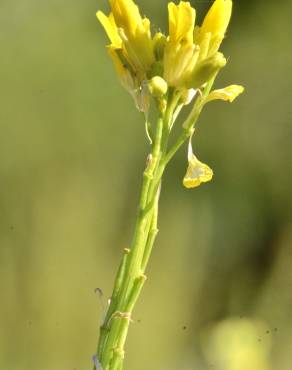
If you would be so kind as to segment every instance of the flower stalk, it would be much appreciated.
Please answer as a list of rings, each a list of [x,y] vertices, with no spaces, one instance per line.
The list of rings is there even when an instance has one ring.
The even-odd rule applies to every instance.
[[[108,47],[109,53],[113,61],[122,86],[128,91],[134,100],[137,109],[144,113],[146,134],[150,140],[151,147],[143,174],[142,185],[134,233],[130,249],[125,249],[114,284],[114,288],[104,320],[101,326],[97,353],[94,366],[94,370],[122,370],[125,352],[125,344],[135,305],[147,278],[146,272],[151,253],[158,231],[158,209],[162,178],[167,165],[185,142],[189,140],[188,167],[183,183],[188,188],[194,187],[211,180],[213,173],[209,167],[197,159],[193,152],[191,143],[196,124],[206,103],[218,99],[232,102],[243,90],[242,86],[232,85],[227,88],[211,91],[217,75],[226,64],[226,60],[222,53],[218,51],[225,34],[231,16],[232,0],[215,0],[201,27],[195,26],[196,13],[189,3],[182,1],[177,5],[170,3],[168,7],[169,13],[169,37],[157,32],[152,38],[149,19],[141,17],[138,6],[131,0],[109,0],[112,11],[108,17],[99,11],[97,16],[107,33],[111,42]],[[172,129],[177,120],[182,109],[188,104],[194,104],[181,127],[181,133],[174,140],[174,144],[169,145]],[[157,113],[157,121],[154,128],[149,120],[149,108],[152,103]]]

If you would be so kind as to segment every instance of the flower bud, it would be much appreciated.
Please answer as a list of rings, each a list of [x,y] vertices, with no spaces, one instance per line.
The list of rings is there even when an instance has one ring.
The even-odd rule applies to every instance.
[[[199,63],[198,64],[191,75],[186,82],[187,87],[196,89],[200,87],[210,80],[219,70],[225,66],[227,62],[225,58],[222,53],[217,52],[217,53]]]
[[[154,76],[148,83],[148,87],[151,94],[153,96],[157,98],[161,98],[162,97],[166,94],[168,87],[166,81],[162,78],[158,76]]]
[[[161,32],[157,32],[159,33],[156,33],[153,39],[154,49],[154,54],[156,58],[156,60],[161,60],[163,59],[164,51],[166,43],[167,40],[165,34],[164,36]]]

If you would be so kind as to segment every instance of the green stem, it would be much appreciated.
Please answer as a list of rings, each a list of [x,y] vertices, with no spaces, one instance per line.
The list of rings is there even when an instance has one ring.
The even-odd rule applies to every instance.
[[[183,124],[183,131],[175,143],[168,152],[165,156],[164,160],[162,162],[162,171],[161,175],[163,174],[163,170],[178,150],[191,135],[197,122],[205,103],[205,101],[209,94],[211,90],[217,75],[217,73],[208,83],[201,94],[201,95],[196,101],[192,110],[187,118]]]
[[[104,370],[113,370],[121,368],[121,355],[127,333],[130,320],[125,320],[124,315],[126,314],[130,316],[143,284],[137,283],[146,280],[141,270],[141,266],[144,253],[144,248],[147,241],[149,232],[148,227],[150,225],[154,210],[155,202],[155,194],[151,197],[148,189],[153,189],[151,185],[155,180],[155,174],[161,158],[161,145],[164,132],[164,118],[160,117],[157,124],[156,136],[151,155],[149,156],[147,166],[143,176],[143,181],[138,214],[132,246],[130,252],[127,256],[126,261],[119,270],[123,271],[122,278],[116,280],[116,285],[114,290],[115,294],[107,313],[104,325],[102,326],[98,353],[100,361]]]
[[[108,323],[111,317],[115,310],[117,303],[117,298],[125,273],[125,269],[129,252],[129,249],[124,249],[124,254],[120,265],[118,271],[117,275],[115,280],[113,293],[110,302],[110,306],[109,306],[103,323],[100,328],[100,339],[97,352],[99,357],[101,356],[105,342],[106,336],[109,330],[109,328]]]
[[[158,193],[157,197],[153,215],[150,226],[150,229],[147,241],[145,246],[144,253],[141,265],[141,269],[145,274],[146,267],[148,263],[151,253],[155,240],[159,230],[158,230],[157,226],[158,216],[158,205],[159,195]]]
[[[112,297],[104,322],[100,329],[100,336],[97,354],[103,370],[122,370],[124,355],[124,347],[131,319],[133,309],[146,279],[145,272],[156,236],[158,232],[157,224],[159,196],[162,176],[167,165],[176,152],[191,134],[194,126],[200,114],[204,104],[205,97],[209,94],[213,81],[206,86],[201,97],[198,98],[189,116],[183,126],[183,132],[172,147],[167,151],[169,137],[174,118],[175,112],[179,104],[180,95],[170,90],[167,108],[164,114],[159,117],[156,128],[156,134],[151,153],[147,160],[147,165],[143,175],[143,180],[138,212],[134,235],[130,250],[127,250],[122,260],[116,280]]]

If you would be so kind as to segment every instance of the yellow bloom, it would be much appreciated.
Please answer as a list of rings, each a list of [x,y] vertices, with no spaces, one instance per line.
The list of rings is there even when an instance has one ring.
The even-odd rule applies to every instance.
[[[138,6],[131,0],[109,0],[112,11],[108,17],[100,11],[97,12],[97,17],[103,26],[111,42],[109,48],[111,56],[116,66],[117,72],[122,83],[131,94],[137,96],[141,90],[146,81],[154,77],[164,78],[168,86],[181,92],[191,89],[198,89],[205,85],[226,63],[226,59],[218,50],[223,39],[230,20],[232,9],[232,0],[215,0],[205,18],[201,27],[195,26],[196,12],[189,2],[182,1],[177,5],[172,2],[168,3],[169,27],[169,35],[166,36],[159,32],[152,38],[150,28],[150,20],[141,16]],[[130,91],[135,87],[136,91]]]
[[[193,36],[196,14],[195,10],[191,7],[189,2],[185,2],[181,1],[178,6],[171,2],[168,4],[169,20],[169,36],[165,47],[164,60],[164,78],[167,82],[169,86],[177,86],[182,85],[186,75],[191,71],[194,66],[199,55],[199,49],[193,42]]]
[[[146,76],[155,60],[154,55],[153,41],[151,36],[149,19],[141,17],[138,7],[132,0],[110,0],[112,12],[107,16],[99,10],[96,15],[104,28],[111,42],[108,47],[109,53],[115,65],[118,76],[123,87],[130,93],[134,100],[136,107],[147,115],[149,108],[149,95],[147,87],[145,83]]]
[[[202,27],[195,26],[196,13],[189,3],[182,1],[177,6],[173,3],[169,3],[168,7],[169,17],[169,36],[167,39],[164,56],[164,78],[170,86],[181,88],[185,87],[198,88],[209,80],[213,74],[202,74],[198,79],[198,74],[205,60],[207,65],[209,62],[208,58],[215,56],[222,41],[230,19],[232,8],[232,0],[216,0],[205,17]],[[202,84],[191,84],[194,79]]]
[[[242,93],[244,92],[244,87],[239,85],[231,85],[222,89],[214,90],[210,93],[205,102],[209,102],[215,100],[222,100],[232,102]]]
[[[122,49],[123,55],[134,70],[141,78],[144,77],[154,62],[153,42],[150,30],[150,21],[146,18],[142,18],[136,4],[131,0],[110,0],[112,12],[108,17],[100,11],[97,12],[97,17],[105,29],[114,47]]]

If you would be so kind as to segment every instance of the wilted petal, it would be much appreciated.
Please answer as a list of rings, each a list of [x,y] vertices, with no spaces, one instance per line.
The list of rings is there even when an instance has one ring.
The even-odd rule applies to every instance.
[[[244,87],[239,85],[231,85],[222,89],[214,90],[210,93],[205,102],[209,102],[215,100],[222,100],[232,102],[242,93],[244,92]]]

